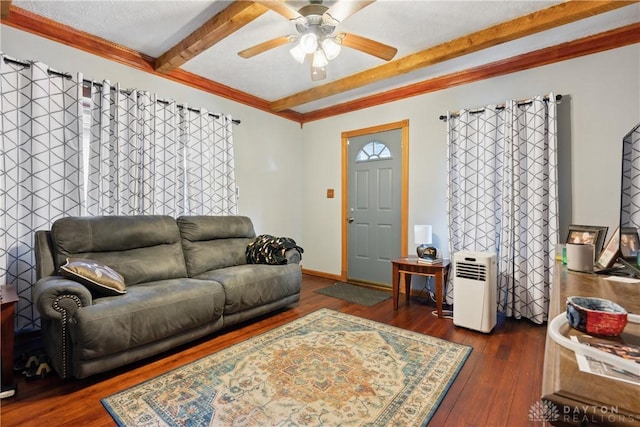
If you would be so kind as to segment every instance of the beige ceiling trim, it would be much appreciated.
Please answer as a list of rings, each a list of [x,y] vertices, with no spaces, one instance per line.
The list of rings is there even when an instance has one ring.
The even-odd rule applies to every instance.
[[[166,73],[178,68],[185,63],[251,22],[269,10],[260,4],[252,1],[235,1],[227,7],[155,60],[155,71]]]
[[[13,0],[3,0],[1,1],[0,10],[0,16],[3,20],[4,19],[8,17],[12,1]]]
[[[272,102],[271,110],[275,112],[281,111],[377,82],[484,49],[553,28],[636,3],[638,1],[625,1],[610,0],[606,1],[568,1],[476,32],[364,71]]]

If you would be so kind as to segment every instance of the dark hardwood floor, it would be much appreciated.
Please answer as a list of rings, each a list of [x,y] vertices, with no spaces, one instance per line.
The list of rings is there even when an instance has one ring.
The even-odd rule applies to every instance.
[[[415,298],[408,305],[401,294],[399,310],[393,311],[391,298],[372,307],[365,307],[315,293],[314,290],[331,285],[334,281],[305,275],[303,280],[301,301],[297,306],[217,334],[136,364],[82,380],[61,381],[55,373],[34,382],[26,382],[20,373],[16,378],[19,393],[14,397],[0,401],[0,423],[2,427],[17,426],[111,426],[116,425],[100,402],[102,398],[283,324],[320,308],[328,308],[408,329],[474,347],[472,353],[431,420],[429,426],[525,426],[531,424],[528,419],[530,406],[540,399],[546,327],[533,324],[529,321],[499,318],[496,328],[489,335],[454,326],[451,319],[437,319],[431,314],[436,306]]]

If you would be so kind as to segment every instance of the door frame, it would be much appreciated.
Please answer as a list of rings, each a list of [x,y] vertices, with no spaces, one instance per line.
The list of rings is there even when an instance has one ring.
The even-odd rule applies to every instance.
[[[348,212],[348,139],[354,137],[386,131],[400,129],[401,133],[401,203],[400,219],[401,219],[400,242],[400,256],[407,256],[408,234],[408,185],[409,119],[400,121],[341,133],[342,161],[342,184],[342,212],[341,216],[342,232],[342,247],[341,276],[340,280],[346,281],[348,276]],[[391,269],[391,263],[389,267]]]

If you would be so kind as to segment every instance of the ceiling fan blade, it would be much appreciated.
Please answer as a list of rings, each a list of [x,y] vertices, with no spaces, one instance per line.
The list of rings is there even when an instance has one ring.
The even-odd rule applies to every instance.
[[[325,12],[325,14],[329,14],[332,18],[340,22],[372,3],[376,0],[364,0],[360,1],[342,0],[343,1],[338,1]]]
[[[337,41],[343,45],[377,57],[387,61],[391,60],[397,52],[397,49],[391,46],[357,35],[346,33],[341,33],[336,38]]]
[[[238,55],[243,58],[250,58],[264,52],[288,43],[292,41],[296,37],[288,36],[280,36],[280,37],[273,39],[267,41],[256,45],[247,49],[238,52]]]
[[[294,20],[303,16],[299,12],[291,8],[284,3],[284,0],[260,0],[259,3],[269,9],[277,13],[290,20]]]

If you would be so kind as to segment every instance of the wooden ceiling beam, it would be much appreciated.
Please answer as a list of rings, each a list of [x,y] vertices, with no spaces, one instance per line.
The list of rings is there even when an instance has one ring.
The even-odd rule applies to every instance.
[[[189,60],[206,50],[270,10],[257,2],[249,1],[235,1],[209,20],[166,52],[156,59],[154,67],[157,72],[166,73],[178,68]]]
[[[0,18],[2,19],[6,19],[9,15],[12,0],[1,0],[0,9]]]
[[[361,87],[396,76],[407,73],[500,44],[583,19],[636,3],[638,1],[625,1],[610,0],[606,1],[569,1],[499,24],[387,63],[352,75],[272,102],[270,110],[277,112]]]

